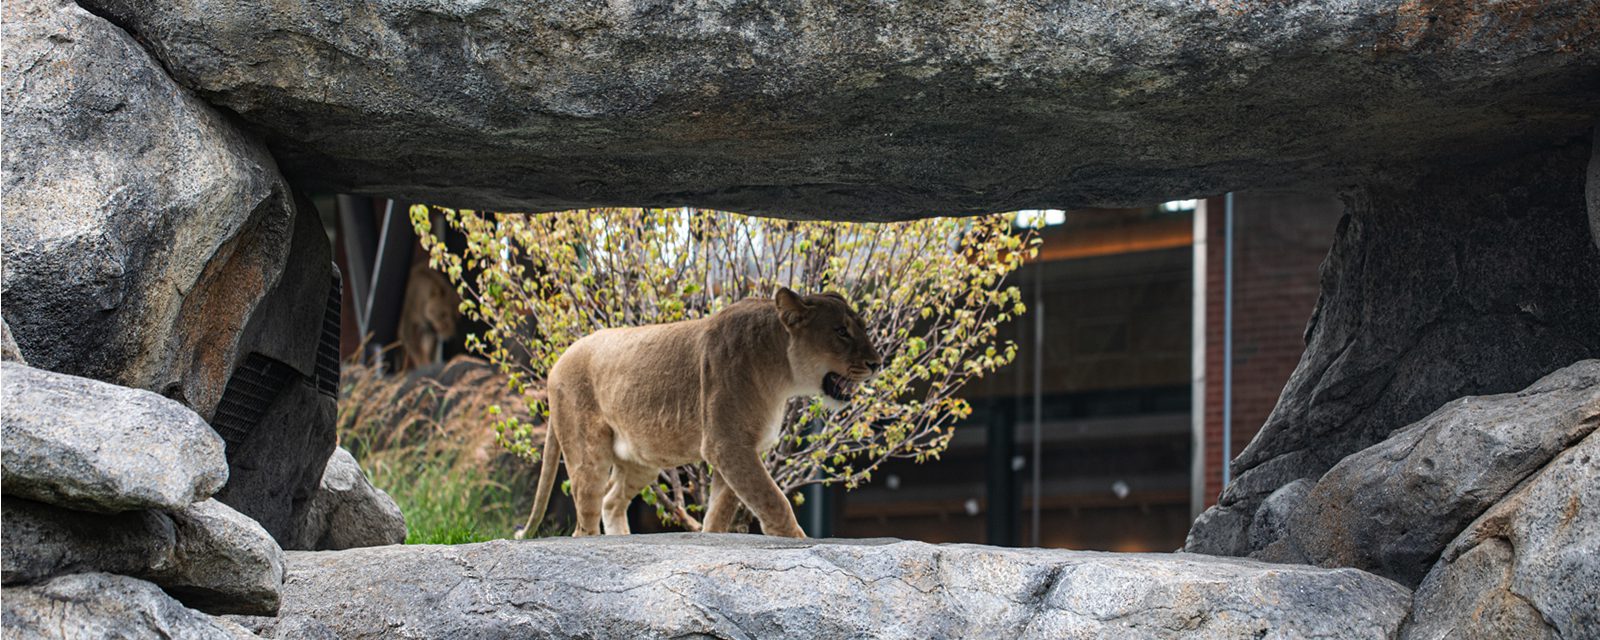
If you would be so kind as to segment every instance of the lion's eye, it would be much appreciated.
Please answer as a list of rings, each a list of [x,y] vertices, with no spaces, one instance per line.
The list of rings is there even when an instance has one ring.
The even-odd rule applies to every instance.
[[[850,335],[848,328],[842,326],[837,328],[836,329],[836,333],[840,338],[845,339],[849,339]]]

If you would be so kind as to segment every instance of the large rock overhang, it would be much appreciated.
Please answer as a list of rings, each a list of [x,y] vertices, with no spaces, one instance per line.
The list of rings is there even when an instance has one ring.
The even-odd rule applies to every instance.
[[[1254,187],[1361,182],[1388,167],[1451,164],[1463,158],[1507,157],[1586,136],[1600,110],[1600,4],[1584,0],[1477,2],[1174,0],[1166,2],[1079,2],[803,3],[790,0],[754,0],[725,3],[452,1],[263,3],[248,0],[81,0],[138,36],[182,83],[263,133],[287,175],[302,189],[378,195],[475,208],[535,211],[602,205],[694,205],[777,216],[883,220],[1037,207],[1124,206]]]

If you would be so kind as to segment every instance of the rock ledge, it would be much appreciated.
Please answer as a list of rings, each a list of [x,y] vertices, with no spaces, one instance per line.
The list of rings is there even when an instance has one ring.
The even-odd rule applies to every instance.
[[[893,540],[788,541],[749,535],[660,534],[643,536],[502,541],[456,546],[391,546],[328,552],[289,552],[281,617],[294,620],[313,618],[343,638],[564,637],[682,637],[702,634],[719,638],[1174,637],[1305,637],[1386,638],[1395,635],[1409,608],[1410,591],[1391,581],[1356,570],[1267,564],[1249,560],[1182,554],[1123,554],[931,544]]]

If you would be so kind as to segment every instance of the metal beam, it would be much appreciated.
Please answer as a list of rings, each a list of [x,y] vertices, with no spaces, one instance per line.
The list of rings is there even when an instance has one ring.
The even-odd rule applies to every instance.
[[[992,402],[987,426],[986,493],[986,544],[998,546],[1016,546],[1017,489],[1016,470],[1013,465],[1015,454],[1015,414],[1010,401],[1004,402]]]

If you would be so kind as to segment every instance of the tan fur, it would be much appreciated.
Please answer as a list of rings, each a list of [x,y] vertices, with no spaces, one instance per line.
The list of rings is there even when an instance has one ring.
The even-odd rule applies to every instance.
[[[771,299],[746,299],[708,318],[666,324],[602,330],[575,342],[560,358],[548,374],[549,424],[533,512],[523,532],[533,531],[542,518],[555,480],[556,462],[565,457],[578,519],[575,536],[604,533],[628,534],[626,511],[630,501],[664,469],[705,460],[713,465],[712,498],[705,518],[704,531],[728,531],[739,502],[747,505],[769,535],[804,537],[790,504],[762,463],[762,454],[776,442],[788,398],[821,393],[823,376],[831,372],[857,382],[869,377],[881,363],[859,317],[841,297],[831,294],[802,297],[784,288]]]
[[[460,298],[443,275],[432,269],[425,263],[418,263],[411,270],[404,299],[399,334],[404,356],[404,368],[411,369],[438,361],[443,342],[454,335]]]

